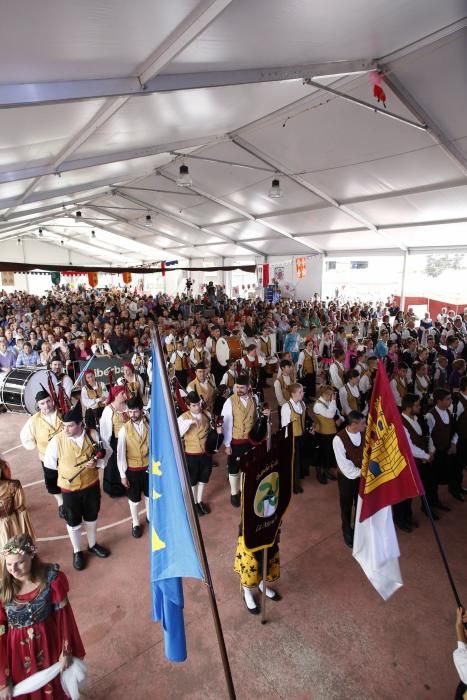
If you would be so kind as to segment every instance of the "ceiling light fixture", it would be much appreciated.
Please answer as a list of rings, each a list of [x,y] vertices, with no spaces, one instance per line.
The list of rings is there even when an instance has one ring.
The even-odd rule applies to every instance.
[[[277,177],[272,180],[270,191],[269,189],[269,197],[272,198],[279,198],[282,196],[282,192],[280,186],[280,181]]]
[[[39,227],[38,233],[39,237],[43,237],[43,230],[40,228]]]
[[[94,230],[91,231],[91,236],[92,238],[96,238],[96,234]]]
[[[145,218],[145,226],[147,227],[151,227],[152,225],[152,219],[151,214],[148,213]]]
[[[77,219],[80,219],[82,216],[82,212],[79,210],[77,210],[75,215]]]
[[[187,165],[184,164],[179,167],[179,175],[176,181],[176,185],[182,187],[192,187],[192,179],[189,173],[189,169]]]
[[[18,246],[22,244],[22,241],[18,236],[17,240],[17,244]]]

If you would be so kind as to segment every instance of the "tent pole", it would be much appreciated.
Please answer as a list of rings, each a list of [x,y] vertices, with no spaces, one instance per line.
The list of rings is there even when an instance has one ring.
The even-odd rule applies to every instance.
[[[407,262],[408,254],[407,250],[404,254],[403,259],[402,278],[401,285],[400,304],[400,308],[403,312],[405,305],[405,301],[406,297],[405,293],[406,285],[406,280]]]

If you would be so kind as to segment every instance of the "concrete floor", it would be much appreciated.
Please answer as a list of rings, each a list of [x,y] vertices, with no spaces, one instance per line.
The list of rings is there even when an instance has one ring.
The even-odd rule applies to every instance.
[[[394,700],[451,700],[458,681],[453,662],[455,606],[428,521],[420,514],[420,528],[412,534],[399,533],[404,587],[385,603],[370,585],[340,536],[337,484],[319,485],[313,476],[304,481],[305,493],[294,497],[283,526],[281,545],[282,576],[277,585],[284,600],[268,605],[269,623],[262,627],[258,618],[247,613],[240,599],[238,579],[232,568],[240,511],[231,507],[224,467],[215,468],[205,497],[213,513],[200,519],[238,698],[286,698],[290,700]],[[19,448],[19,430],[28,416],[17,414],[0,414],[0,449],[25,487],[29,510],[40,542],[40,552],[43,560],[59,562],[71,582],[70,597],[86,649],[89,674],[83,697],[95,700],[191,699],[216,700],[227,697],[206,591],[201,582],[189,581],[184,585],[188,662],[177,666],[164,661],[160,625],[151,623],[147,531],[139,541],[132,538],[127,501],[103,496],[98,541],[112,549],[112,556],[106,560],[90,558],[86,570],[77,573],[72,567],[71,548],[63,521],[58,518],[55,502],[41,483],[41,467],[35,454]],[[453,511],[443,515],[438,525],[461,597],[466,598],[465,536],[467,521],[467,506],[443,494]]]

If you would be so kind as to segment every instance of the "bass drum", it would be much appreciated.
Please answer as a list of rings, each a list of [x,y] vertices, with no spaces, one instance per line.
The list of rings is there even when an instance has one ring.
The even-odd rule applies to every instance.
[[[228,336],[219,338],[216,343],[216,356],[218,361],[221,366],[226,366],[229,360],[235,361],[241,359],[242,355],[242,352],[240,340],[237,336]]]
[[[48,390],[48,377],[51,376],[55,388],[58,392],[58,382],[56,376],[52,373],[45,370],[38,370],[30,368],[18,368],[12,369],[8,372],[0,375],[0,404],[3,404],[11,412],[34,414],[37,411],[35,398],[36,394],[43,389]]]

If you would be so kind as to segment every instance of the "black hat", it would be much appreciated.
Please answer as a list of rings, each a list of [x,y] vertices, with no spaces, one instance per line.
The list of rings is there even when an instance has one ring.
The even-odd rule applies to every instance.
[[[73,407],[64,414],[62,419],[64,423],[73,422],[78,423],[82,423],[83,417],[81,403],[78,401]]]
[[[186,402],[190,404],[195,404],[200,403],[201,399],[196,391],[190,391],[187,395],[185,399]]]
[[[144,404],[142,399],[140,395],[138,394],[134,396],[127,400],[127,408],[130,409],[143,409]]]
[[[203,370],[207,369],[206,365],[204,362],[200,362],[196,364],[195,369],[196,370]]]
[[[236,379],[236,384],[242,386],[248,386],[249,384],[249,379],[248,375],[244,374],[240,374]]]
[[[49,393],[48,392],[43,386],[40,391],[36,393],[35,397],[35,401],[37,402],[48,398],[51,398]]]

